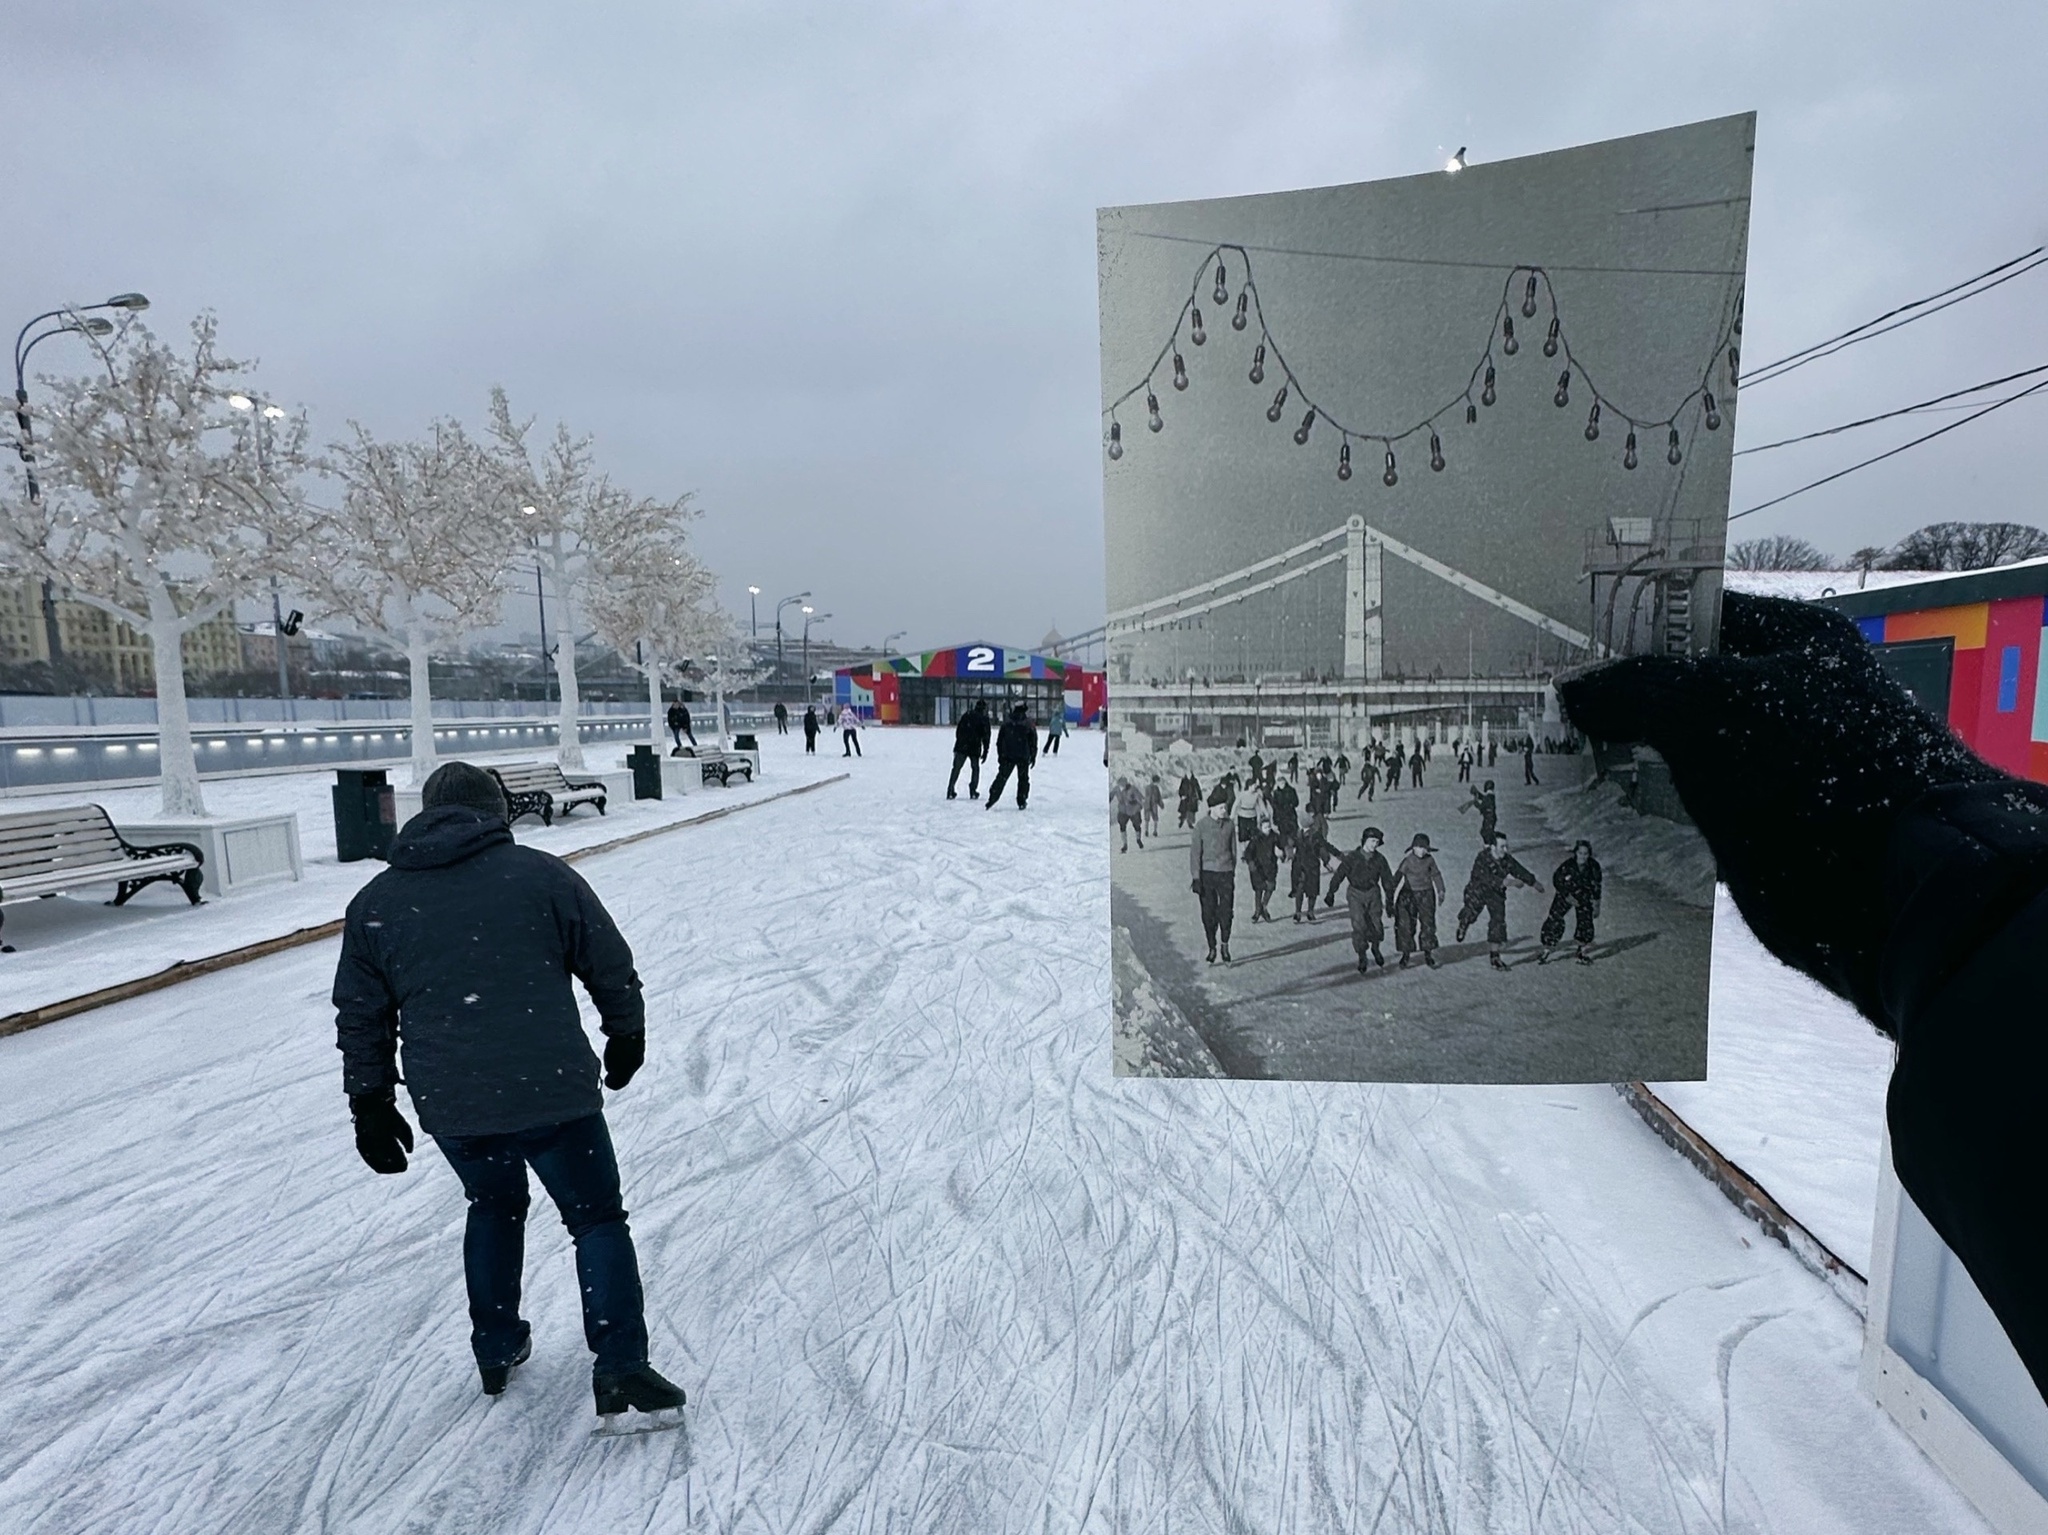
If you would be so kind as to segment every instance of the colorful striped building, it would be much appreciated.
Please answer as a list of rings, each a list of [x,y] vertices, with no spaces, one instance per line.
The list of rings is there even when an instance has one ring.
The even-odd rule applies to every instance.
[[[888,724],[950,725],[978,699],[1000,720],[1016,702],[1025,704],[1035,722],[1042,725],[1060,710],[1071,725],[1088,724],[1098,718],[1106,700],[1106,675],[1033,651],[974,643],[889,658],[865,666],[844,668],[834,674],[834,704],[852,707],[859,716]]]

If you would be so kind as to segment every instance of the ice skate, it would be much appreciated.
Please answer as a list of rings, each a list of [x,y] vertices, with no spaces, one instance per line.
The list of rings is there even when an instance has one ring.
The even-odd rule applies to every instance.
[[[1590,966],[1595,962],[1586,947],[1580,947],[1576,952],[1574,957],[1576,963]]]
[[[1425,963],[1429,968],[1434,969],[1439,968],[1439,963],[1434,950],[1424,951],[1423,958]]]
[[[1506,971],[1509,967],[1500,954],[1496,952],[1489,956],[1491,969]]]
[[[1547,965],[1553,959],[1555,952],[1553,949],[1546,947],[1540,953],[1537,962],[1539,965]]]
[[[1386,962],[1383,953],[1378,945],[1373,945],[1371,949],[1372,958],[1376,966],[1384,969]]]
[[[1217,957],[1217,951],[1215,943],[1212,941],[1208,946],[1205,958],[1207,963],[1215,964]]]
[[[1231,963],[1231,955],[1227,940],[1221,944],[1220,951],[1220,957],[1223,963]]]
[[[946,796],[947,800],[953,800],[957,799],[957,791],[949,790]]]
[[[596,1434],[610,1436],[650,1432],[680,1427],[680,1409],[687,1401],[684,1391],[665,1379],[649,1365],[643,1365],[623,1375],[593,1375],[593,1390],[599,1422]]]
[[[479,1365],[482,1390],[488,1396],[500,1395],[506,1390],[512,1370],[529,1359],[531,1355],[531,1331],[522,1341],[513,1358],[507,1363],[499,1365]]]
[[[1359,973],[1363,974],[1367,972],[1368,968],[1368,959],[1363,953],[1358,956],[1356,967]]]

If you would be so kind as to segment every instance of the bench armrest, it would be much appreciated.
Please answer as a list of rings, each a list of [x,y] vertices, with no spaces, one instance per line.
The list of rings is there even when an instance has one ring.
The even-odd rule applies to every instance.
[[[183,853],[190,856],[196,865],[204,867],[204,851],[196,845],[187,843],[174,843],[146,846],[138,846],[127,844],[124,839],[123,852],[130,861]]]

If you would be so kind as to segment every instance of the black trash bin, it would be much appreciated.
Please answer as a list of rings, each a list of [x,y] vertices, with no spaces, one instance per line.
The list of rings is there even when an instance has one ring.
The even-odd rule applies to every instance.
[[[733,743],[734,750],[744,752],[753,752],[759,750],[756,737],[751,733],[742,733],[735,735]]]
[[[384,769],[340,769],[332,792],[338,861],[345,862],[386,858],[397,829],[395,796]]]
[[[663,798],[662,760],[653,747],[641,743],[628,754],[627,763],[633,778],[633,796],[635,800]]]

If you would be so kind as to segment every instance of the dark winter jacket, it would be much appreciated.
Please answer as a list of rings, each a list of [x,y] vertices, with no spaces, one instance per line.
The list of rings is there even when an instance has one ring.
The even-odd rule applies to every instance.
[[[997,735],[996,747],[999,764],[1029,764],[1037,761],[1038,749],[1035,728],[1028,718],[1013,717],[1004,721]]]
[[[1178,807],[1184,811],[1198,811],[1201,803],[1202,793],[1199,781],[1191,775],[1183,777],[1178,786]]]
[[[807,707],[802,722],[802,729],[807,737],[814,737],[821,732],[822,726],[814,707]]]
[[[955,724],[955,752],[978,760],[985,760],[990,746],[991,732],[989,716],[983,708],[970,708]]]
[[[1259,829],[1245,842],[1243,858],[1256,888],[1270,890],[1277,886],[1279,844],[1274,832]]]
[[[1589,858],[1582,867],[1573,854],[1559,864],[1553,874],[1553,889],[1560,896],[1567,897],[1576,904],[1585,904],[1597,911],[1603,889],[1603,872],[1597,859]]]
[[[1290,784],[1283,780],[1276,785],[1268,797],[1275,826],[1282,836],[1291,839],[1298,829],[1300,800],[1297,790]]]
[[[666,715],[667,725],[673,730],[681,730],[687,727],[690,721],[688,713],[680,703],[672,703],[667,710]]]
[[[1537,882],[1535,876],[1510,854],[1498,857],[1491,849],[1483,849],[1475,858],[1464,894],[1468,901],[1482,902],[1505,896],[1509,879],[1533,887]]]
[[[390,864],[349,902],[333,994],[346,1091],[352,1096],[405,1081],[427,1133],[458,1136],[508,1133],[583,1117],[601,1109],[598,1062],[581,1023],[571,978],[580,979],[597,1007],[607,1036],[644,1031],[643,995],[629,946],[590,887],[558,857],[516,844],[502,819],[467,807],[444,804],[411,819],[391,846]]]
[[[1348,883],[1350,897],[1380,908],[1382,902],[1391,903],[1394,893],[1395,875],[1383,853],[1376,849],[1369,852],[1362,846],[1347,854],[1332,876],[1329,887],[1330,897],[1334,900],[1339,887]]]

